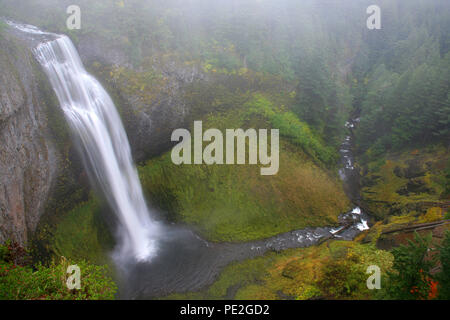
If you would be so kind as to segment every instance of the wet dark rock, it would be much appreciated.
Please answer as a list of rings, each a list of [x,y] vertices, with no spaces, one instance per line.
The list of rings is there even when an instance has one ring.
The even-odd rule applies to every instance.
[[[296,297],[291,295],[286,294],[280,290],[278,292],[277,290],[277,295],[280,299],[285,300],[296,300]]]
[[[414,160],[409,160],[405,163],[409,166],[403,170],[404,174],[404,177],[409,179],[424,176],[426,172],[426,171],[423,167],[422,162],[418,159],[412,159]]]
[[[127,83],[115,82],[113,86],[108,87],[108,92],[115,98],[117,107],[122,111],[121,115],[130,143],[134,159],[140,162],[169,150],[173,144],[170,136],[175,129],[188,126],[184,123],[190,111],[185,102],[184,94],[186,85],[207,79],[205,75],[196,64],[188,66],[174,61],[161,61],[155,58],[146,66],[166,79],[164,86],[150,102],[144,102],[133,93],[125,89]],[[87,34],[80,37],[76,45],[83,63],[88,67],[95,63],[100,63],[102,68],[108,68],[112,66],[123,67],[134,72],[144,71],[134,66],[129,55],[119,46],[109,43],[95,34]],[[104,85],[110,80],[108,74],[102,73],[96,75]]]
[[[379,178],[381,178],[381,176],[377,175],[371,175],[369,176],[365,176],[361,178],[361,185],[365,187],[372,187],[376,185]]]
[[[389,250],[393,248],[394,247],[398,246],[397,242],[391,237],[387,237],[381,236],[377,241],[376,246],[378,249],[385,250]]]
[[[0,39],[0,99],[1,103],[0,114],[0,244],[9,238],[22,246],[28,242],[30,234],[36,229],[39,220],[45,209],[45,205],[56,177],[56,172],[58,167],[55,147],[50,137],[45,109],[46,102],[38,85],[38,80],[40,71],[36,66],[30,50],[24,42],[12,33],[4,33]]]
[[[428,188],[426,182],[422,179],[424,178],[411,178],[407,183],[407,184],[396,191],[399,195],[408,195],[411,193],[416,193],[414,194],[423,193],[432,193],[435,191],[431,188]]]
[[[419,158],[418,158],[406,161],[406,163],[407,167],[403,168],[398,166],[395,167],[393,171],[396,176],[400,178],[405,178],[410,179],[420,177],[425,175],[426,171],[425,167],[424,166]]]
[[[399,167],[400,166],[396,166],[393,171],[396,176],[400,178],[403,178],[404,176],[404,169]]]
[[[111,42],[106,40],[98,35],[94,33],[88,33],[79,36],[75,44],[83,62],[98,62],[102,64],[113,65],[119,65],[127,67],[133,67],[129,57],[126,52],[118,46]]]
[[[230,300],[234,299],[238,291],[242,286],[241,284],[235,284],[237,285],[233,285],[228,288],[225,297],[225,299]]]
[[[404,186],[402,187],[395,192],[398,193],[400,195],[405,196],[409,194],[408,190],[407,190],[406,186]]]

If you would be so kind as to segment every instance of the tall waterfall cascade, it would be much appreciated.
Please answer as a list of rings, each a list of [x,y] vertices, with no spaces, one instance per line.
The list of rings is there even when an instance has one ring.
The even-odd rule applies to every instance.
[[[122,123],[113,101],[99,82],[85,70],[77,51],[70,39],[66,36],[46,33],[32,26],[9,23],[20,30],[35,35],[53,35],[52,39],[38,44],[33,50],[35,56],[44,69],[55,92],[73,135],[79,145],[85,166],[92,182],[98,187],[117,217],[118,221],[118,244],[114,254],[116,258],[126,260],[131,257],[139,261],[149,260],[157,252],[158,223],[152,220],[149,210],[145,201],[136,168],[133,162],[129,142]]]

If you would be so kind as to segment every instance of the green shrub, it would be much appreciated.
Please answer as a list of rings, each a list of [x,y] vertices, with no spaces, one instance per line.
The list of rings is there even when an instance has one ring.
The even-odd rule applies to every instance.
[[[431,242],[431,234],[424,238],[415,233],[414,241],[409,240],[409,246],[402,245],[392,250],[394,257],[394,261],[393,266],[394,272],[390,272],[386,287],[387,291],[387,299],[413,300],[418,299],[425,299],[429,298],[431,281],[430,270],[433,266],[433,262],[426,258]]]
[[[245,105],[248,109],[248,116],[261,115],[268,119],[274,129],[280,129],[280,135],[288,139],[294,144],[302,148],[304,152],[311,156],[315,160],[328,165],[334,164],[338,158],[338,154],[331,148],[325,145],[311,130],[307,123],[300,120],[294,113],[287,111],[276,110],[271,102],[263,96],[258,94],[255,94],[254,98]]]
[[[439,248],[439,255],[441,266],[441,272],[437,274],[438,286],[438,298],[448,300],[450,299],[450,231],[445,232],[445,237]]]
[[[0,245],[0,261],[2,261],[6,260],[8,254],[8,250],[7,245],[10,243],[8,242],[7,241],[6,245]]]
[[[346,253],[345,256],[337,259],[329,259],[322,267],[322,278],[320,279],[318,284],[321,291],[331,298],[351,298],[354,294],[362,292],[366,289],[366,280],[367,276],[365,274],[364,265],[360,263],[358,256],[354,255],[349,257]]]
[[[444,219],[450,219],[450,211],[449,211],[444,214]]]
[[[12,263],[11,258],[17,259],[18,255],[14,258],[15,253],[11,249],[18,246],[10,244],[6,245],[0,245],[0,300],[80,300],[113,299],[117,289],[116,285],[109,275],[110,273],[107,266],[99,266],[91,264],[85,261],[70,261],[62,257],[58,263],[54,262],[47,267],[39,263],[35,266]],[[67,273],[67,268],[71,265],[76,265],[80,268],[81,274],[81,288],[70,290],[66,287],[66,282],[70,274]],[[26,261],[24,255],[22,255],[22,261]],[[22,248],[22,254],[26,251]]]

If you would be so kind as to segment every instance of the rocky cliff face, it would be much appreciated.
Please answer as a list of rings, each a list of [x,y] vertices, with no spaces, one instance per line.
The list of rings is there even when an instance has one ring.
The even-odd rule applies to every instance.
[[[30,232],[34,231],[43,212],[56,174],[57,163],[54,146],[48,136],[47,121],[43,107],[42,100],[36,79],[37,68],[30,51],[21,41],[12,36],[2,33],[0,37],[0,179],[0,243],[10,239],[24,245],[29,238]]]
[[[121,49],[105,41],[95,35],[84,35],[79,37],[76,45],[83,62],[107,88],[108,92],[112,95],[122,116],[130,142],[134,158],[138,161],[142,161],[166,151],[171,145],[171,134],[176,128],[183,127],[186,118],[189,113],[189,109],[184,100],[185,86],[193,82],[207,80],[206,76],[197,65],[188,65],[177,62],[172,58],[155,57],[145,63],[145,67],[135,68],[132,64],[130,56]]]
[[[64,139],[54,132],[55,128],[66,128],[64,118],[53,116],[54,110],[47,106],[52,103],[53,90],[47,86],[44,91],[42,86],[46,78],[32,55],[30,48],[33,44],[21,38],[20,34],[13,32],[3,32],[0,36],[0,229],[0,244],[9,238],[23,245],[29,240],[43,214],[57,215],[59,209],[66,211],[73,207],[74,203],[86,197],[87,184],[82,178],[84,170],[80,167],[70,141],[66,141],[67,133],[63,133]],[[168,149],[171,145],[170,137],[173,130],[183,126],[189,111],[183,99],[185,85],[206,78],[197,66],[188,66],[176,63],[170,59],[164,61],[154,60],[144,69],[134,68],[127,54],[112,44],[103,42],[95,35],[88,35],[80,38],[76,45],[84,64],[94,73],[105,86],[116,102],[122,116],[132,149],[134,158],[138,161],[143,161]],[[156,79],[148,80],[148,74],[157,75]],[[56,120],[62,122],[58,124],[49,123]]]

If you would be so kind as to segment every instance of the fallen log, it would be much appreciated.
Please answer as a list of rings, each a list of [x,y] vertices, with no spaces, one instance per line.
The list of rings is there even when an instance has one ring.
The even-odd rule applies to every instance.
[[[439,226],[449,224],[450,220],[440,220],[442,221],[438,221],[429,223],[424,223],[406,226],[390,230],[382,231],[381,234],[388,234],[402,231],[405,232],[410,232],[434,228]]]

